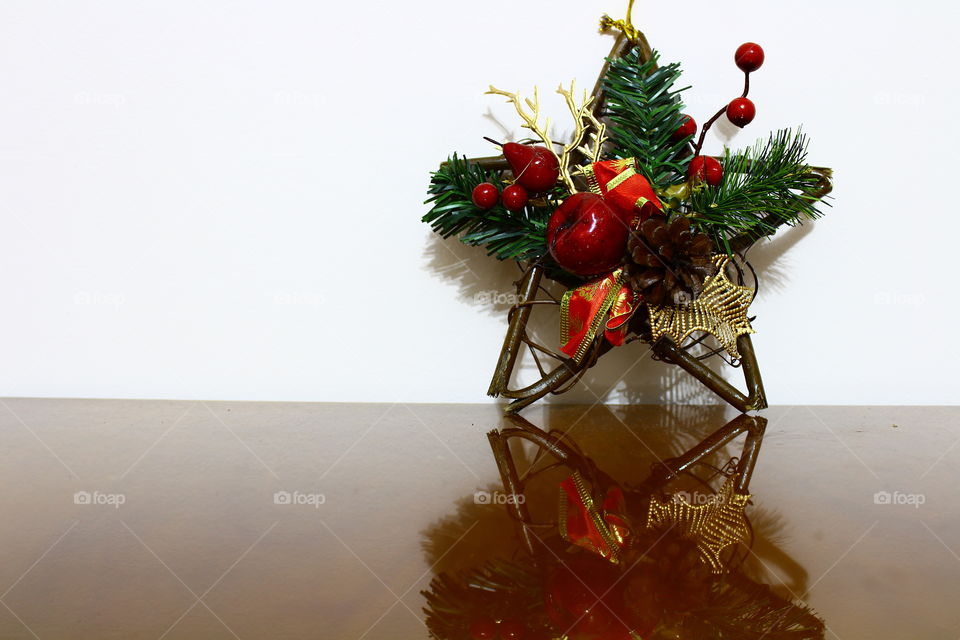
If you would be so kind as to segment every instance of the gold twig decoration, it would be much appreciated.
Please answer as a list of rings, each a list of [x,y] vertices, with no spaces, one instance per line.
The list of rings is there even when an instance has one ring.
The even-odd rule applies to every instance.
[[[518,114],[524,122],[523,127],[533,132],[557,160],[561,177],[571,192],[577,192],[573,177],[577,172],[570,167],[572,163],[571,154],[576,151],[595,162],[599,159],[602,146],[605,140],[605,125],[599,121],[591,108],[595,99],[584,90],[583,99],[578,106],[574,97],[575,81],[571,81],[569,90],[560,85],[556,92],[563,96],[574,121],[574,132],[570,142],[562,146],[562,151],[558,154],[554,146],[555,144],[550,135],[550,119],[546,118],[541,126],[540,122],[541,114],[538,88],[534,88],[532,100],[528,98],[522,101],[518,93],[512,93],[495,88],[491,85],[486,93],[504,96],[512,103]],[[585,139],[589,139],[589,147],[584,144]]]

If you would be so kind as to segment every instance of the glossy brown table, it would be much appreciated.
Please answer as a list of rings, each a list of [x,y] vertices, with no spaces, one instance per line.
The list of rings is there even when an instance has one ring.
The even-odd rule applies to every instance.
[[[501,423],[494,405],[320,404],[21,399],[5,399],[0,406],[2,519],[0,534],[0,638],[245,638],[425,638],[420,590],[427,587],[433,570],[471,566],[503,549],[514,536],[502,506],[476,503],[475,490],[495,490],[500,480],[484,434]],[[776,407],[762,413],[770,420],[751,487],[755,503],[749,512],[759,531],[754,558],[776,590],[809,602],[826,621],[830,638],[958,638],[960,632],[960,508],[956,494],[960,472],[960,408]],[[724,424],[733,414],[719,407],[598,407],[547,405],[529,409],[523,416],[544,428],[567,430],[588,455],[619,478],[640,480],[657,457],[672,455]]]

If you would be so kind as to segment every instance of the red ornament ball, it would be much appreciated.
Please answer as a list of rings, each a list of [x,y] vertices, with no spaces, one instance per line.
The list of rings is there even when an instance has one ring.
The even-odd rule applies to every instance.
[[[522,620],[515,618],[507,618],[502,621],[499,626],[499,633],[501,640],[523,640],[526,631],[526,627]]]
[[[471,621],[469,633],[472,640],[491,640],[497,636],[497,626],[495,622],[492,618],[482,616],[476,618]]]
[[[527,191],[524,187],[519,184],[514,184],[504,188],[502,196],[503,204],[505,208],[511,211],[520,211],[525,207],[529,199]]]
[[[688,177],[692,179],[696,177],[705,182],[711,186],[717,186],[721,181],[723,174],[723,169],[719,162],[714,158],[709,156],[696,156],[691,160],[688,171]]]
[[[560,267],[574,274],[586,276],[602,273],[615,268],[625,255],[629,231],[620,214],[609,205],[601,196],[588,192],[580,192],[568,197],[553,213],[549,219],[546,236],[549,252]]]
[[[739,46],[735,53],[735,61],[738,67],[746,73],[756,71],[764,63],[764,52],[761,46],[755,43],[747,42]]]
[[[499,198],[499,193],[497,187],[490,183],[485,182],[477,185],[472,192],[472,202],[479,208],[485,210],[492,208],[497,202]]]
[[[726,114],[731,123],[741,128],[752,122],[755,116],[756,112],[754,103],[746,97],[737,97],[727,105]]]
[[[690,116],[683,113],[684,121],[671,136],[671,141],[678,141],[694,135],[697,130],[697,125],[694,119]]]

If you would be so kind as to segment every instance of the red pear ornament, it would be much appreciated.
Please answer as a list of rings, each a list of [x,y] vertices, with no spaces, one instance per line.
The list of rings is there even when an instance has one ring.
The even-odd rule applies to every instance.
[[[559,177],[559,164],[556,156],[545,147],[508,142],[502,146],[503,154],[511,168],[517,182],[530,192],[535,193],[546,191],[552,188],[556,183]]]

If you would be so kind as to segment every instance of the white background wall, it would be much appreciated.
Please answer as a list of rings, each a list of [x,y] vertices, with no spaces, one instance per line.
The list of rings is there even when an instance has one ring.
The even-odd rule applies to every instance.
[[[488,292],[508,291],[513,266],[492,264],[481,251],[435,240],[419,220],[429,172],[450,152],[489,154],[481,137],[518,135],[517,120],[496,98],[482,95],[489,82],[506,89],[551,88],[573,77],[590,87],[613,40],[595,31],[602,12],[621,17],[626,1],[487,0],[483,3],[423,0],[390,3],[276,2],[4,1],[0,16],[0,395],[347,401],[482,401],[502,337],[506,307],[485,302]],[[956,360],[958,209],[953,191],[957,181],[957,4],[949,2],[721,2],[638,2],[634,20],[668,61],[681,60],[687,73],[689,110],[700,122],[739,91],[741,76],[731,60],[735,47],[748,39],[764,45],[768,59],[751,84],[759,116],[744,132],[718,127],[707,149],[747,145],[773,128],[802,124],[812,139],[810,161],[836,169],[835,205],[823,222],[781,235],[760,253],[768,273],[753,311],[758,315],[756,343],[772,403],[957,403]],[[636,344],[601,363],[571,400],[658,401],[663,384],[678,383],[663,399],[682,399],[683,382],[645,362],[616,382],[643,351]]]

